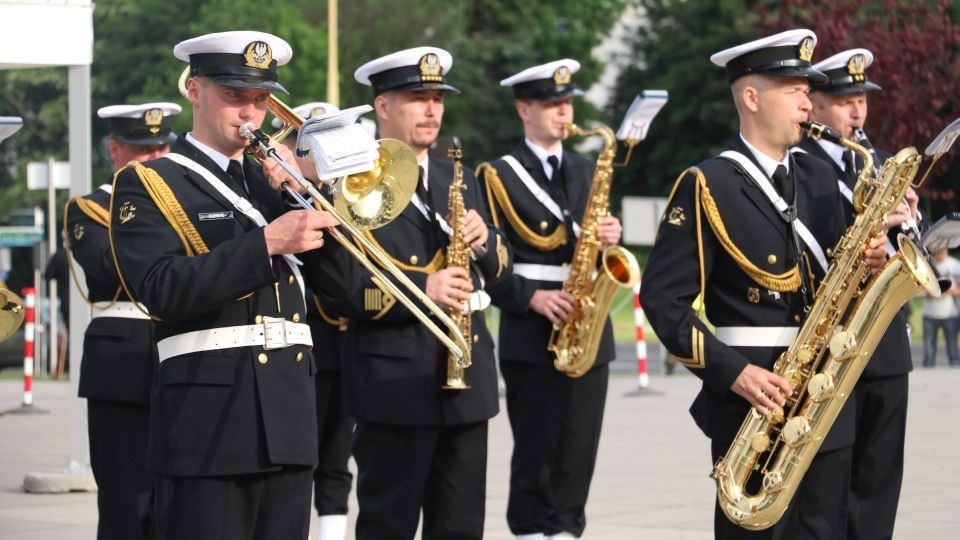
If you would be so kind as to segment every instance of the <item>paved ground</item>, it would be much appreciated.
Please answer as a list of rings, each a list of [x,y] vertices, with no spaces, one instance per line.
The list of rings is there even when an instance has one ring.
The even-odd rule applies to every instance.
[[[698,379],[685,373],[667,377],[654,372],[648,390],[637,391],[632,361],[619,360],[612,376],[601,448],[588,509],[587,539],[654,539],[687,540],[710,538],[714,488],[708,476],[710,468],[708,442],[696,429],[685,410],[700,385]],[[70,439],[70,387],[64,382],[40,382],[35,389],[35,404],[49,410],[49,415],[0,415],[0,538],[23,540],[70,540],[95,538],[96,514],[95,493],[40,495],[22,493],[21,486],[26,473],[63,471],[67,467]],[[956,459],[960,438],[953,414],[960,403],[956,390],[960,385],[960,369],[939,368],[915,371],[911,376],[911,397],[905,479],[897,523],[897,539],[957,539],[960,521],[960,460]],[[503,412],[491,422],[490,439],[486,539],[510,539],[504,520],[511,436]],[[0,380],[0,412],[20,404],[20,382]],[[658,363],[651,362],[651,372],[657,371]]]

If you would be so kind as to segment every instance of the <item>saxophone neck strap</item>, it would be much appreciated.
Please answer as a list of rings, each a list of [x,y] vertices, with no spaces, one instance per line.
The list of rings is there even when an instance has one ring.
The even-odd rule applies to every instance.
[[[804,243],[824,272],[828,270],[828,263],[823,249],[820,244],[804,223],[797,217],[795,208],[788,206],[786,202],[776,191],[765,174],[748,158],[742,153],[732,150],[726,150],[720,154],[720,157],[732,162],[747,174],[761,190],[781,216],[792,228],[794,232]]]
[[[561,222],[565,223],[566,221],[560,206],[535,180],[523,166],[511,154],[503,155],[501,159],[508,164],[517,176],[534,197],[541,204],[554,216]],[[581,227],[577,222],[573,221],[573,230],[576,237],[580,237]]]
[[[200,176],[239,211],[260,227],[264,227],[268,224],[261,212],[257,209],[245,198],[240,196],[233,190],[227,186],[209,170],[188,157],[177,153],[171,152],[163,156],[174,162],[194,172]],[[284,254],[283,258],[290,268],[298,283],[303,294],[305,290],[304,281],[299,269],[300,261],[291,254]]]

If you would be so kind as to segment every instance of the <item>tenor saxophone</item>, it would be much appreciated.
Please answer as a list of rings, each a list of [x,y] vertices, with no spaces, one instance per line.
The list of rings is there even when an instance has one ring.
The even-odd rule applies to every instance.
[[[939,297],[938,281],[923,251],[904,235],[898,236],[899,249],[874,276],[860,257],[867,241],[886,232],[886,216],[901,202],[919,168],[922,158],[914,148],[905,148],[886,161],[878,173],[874,168],[871,153],[864,147],[819,124],[803,124],[812,137],[829,139],[859,154],[865,165],[856,182],[854,202],[855,219],[832,251],[834,259],[817,290],[812,305],[794,343],[777,359],[773,371],[788,381],[794,391],[783,407],[764,415],[751,408],[726,454],[718,460],[711,475],[716,481],[719,506],[731,521],[749,530],[767,529],[781,518],[822,443],[892,319],[904,303],[921,292]],[[747,482],[753,473],[762,474],[762,482],[756,493],[748,493]]]
[[[453,162],[453,179],[448,191],[448,222],[451,228],[450,239],[446,253],[446,267],[457,266],[470,270],[470,247],[463,239],[463,223],[467,213],[462,192],[466,189],[464,181],[462,161],[462,151],[459,141],[455,137],[452,148],[448,152],[448,156]],[[460,390],[471,388],[465,382],[465,368],[471,365],[471,350],[466,348],[462,359],[448,352],[446,378],[443,389]],[[449,309],[449,315],[462,335],[468,337],[472,335],[472,320],[471,309]]]
[[[634,255],[620,245],[604,248],[597,234],[598,219],[609,214],[609,201],[616,150],[616,141],[613,131],[605,125],[598,125],[586,131],[572,123],[567,130],[572,136],[585,136],[600,135],[605,144],[598,157],[587,203],[581,223],[581,232],[576,245],[569,275],[561,288],[576,299],[578,306],[567,322],[553,328],[547,349],[555,354],[554,368],[572,378],[581,377],[593,366],[614,294],[619,287],[632,288],[639,280],[639,266]],[[601,263],[599,270],[597,265],[598,257]]]

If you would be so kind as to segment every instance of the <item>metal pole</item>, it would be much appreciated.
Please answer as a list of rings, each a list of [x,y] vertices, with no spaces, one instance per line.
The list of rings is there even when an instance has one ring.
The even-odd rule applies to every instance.
[[[87,194],[91,191],[91,162],[92,158],[91,141],[91,82],[89,65],[69,66],[69,152],[71,185],[70,190],[71,196]],[[72,394],[77,396],[80,372],[80,366],[84,332],[91,319],[91,309],[80,296],[76,287],[71,287],[70,339],[69,350],[69,376]],[[71,401],[71,438],[70,469],[74,472],[89,472],[89,450],[88,446],[86,404],[85,400],[75,399]]]
[[[55,362],[59,359],[59,312],[56,305],[58,300],[57,279],[52,279],[47,289],[47,296],[49,300],[48,331],[48,347],[45,366],[48,370],[48,375],[52,375],[56,371],[62,371],[62,366],[55,366]],[[56,190],[55,186],[58,180],[56,162],[52,156],[48,159],[47,178],[48,187],[47,216],[47,244],[48,250],[45,268],[49,267],[56,249],[59,244],[56,240],[57,233],[55,204],[56,200]]]
[[[327,102],[337,107],[340,107],[338,56],[338,0],[328,0],[328,63],[327,86]]]

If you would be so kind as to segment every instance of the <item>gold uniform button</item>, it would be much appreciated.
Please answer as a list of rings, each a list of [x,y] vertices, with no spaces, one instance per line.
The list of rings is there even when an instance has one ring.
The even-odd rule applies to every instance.
[[[300,322],[301,317],[300,317],[299,313],[295,313],[294,315],[293,313],[292,320],[295,324],[296,323]]]
[[[777,259],[776,255],[772,254],[769,254],[767,258],[767,262],[772,265],[776,263]]]
[[[474,343],[478,343],[479,341],[479,335],[475,334],[474,336],[473,334],[473,341]]]
[[[794,316],[794,320],[799,323],[801,320],[801,316],[798,314]]]
[[[295,276],[291,274],[292,275],[288,276],[288,284],[294,284],[295,280]]]
[[[263,322],[263,318],[261,315],[257,315],[255,318],[255,324],[260,324]]]
[[[411,255],[409,259],[411,265],[412,264],[417,264],[419,259],[418,258],[416,255]]]
[[[546,230],[548,226],[548,225],[547,221],[541,221],[539,225],[541,230]]]
[[[258,356],[258,362],[261,364],[267,364],[268,361],[268,357],[266,353],[260,353]]]
[[[296,362],[300,363],[303,359],[303,352],[298,352],[296,356]]]

